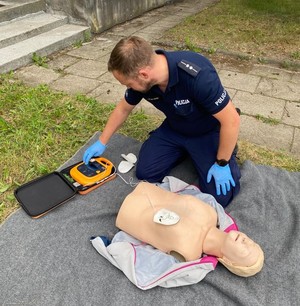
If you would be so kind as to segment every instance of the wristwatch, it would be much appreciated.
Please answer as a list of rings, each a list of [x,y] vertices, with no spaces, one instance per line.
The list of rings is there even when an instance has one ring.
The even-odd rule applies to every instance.
[[[229,161],[228,161],[224,159],[216,159],[216,163],[220,166],[223,167],[227,165],[228,165]]]

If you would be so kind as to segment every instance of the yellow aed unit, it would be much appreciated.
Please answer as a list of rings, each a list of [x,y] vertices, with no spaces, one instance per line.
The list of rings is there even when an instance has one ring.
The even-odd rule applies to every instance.
[[[75,166],[70,170],[70,176],[77,182],[84,186],[88,186],[96,184],[100,182],[109,176],[110,176],[113,171],[113,164],[107,159],[103,157],[95,157],[97,158],[92,158],[87,165],[83,162],[82,162]]]

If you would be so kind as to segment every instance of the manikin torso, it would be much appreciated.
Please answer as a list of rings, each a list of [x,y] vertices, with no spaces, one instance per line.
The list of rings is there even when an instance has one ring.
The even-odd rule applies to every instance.
[[[134,191],[126,197],[119,211],[116,222],[116,226],[134,237],[149,244],[166,253],[176,253],[181,255],[187,261],[191,261],[200,258],[203,252],[203,242],[209,229],[217,227],[217,214],[214,208],[193,196],[187,195],[180,195],[165,190],[153,184],[142,182],[137,185]],[[153,217],[156,212],[164,208],[176,213],[180,218],[179,222],[173,225],[168,225],[158,224],[153,221]]]

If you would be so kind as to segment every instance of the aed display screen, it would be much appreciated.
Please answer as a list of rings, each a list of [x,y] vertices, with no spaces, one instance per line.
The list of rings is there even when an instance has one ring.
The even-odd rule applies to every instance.
[[[102,165],[96,161],[92,161],[94,162],[89,162],[89,164],[88,165],[84,164],[81,165],[77,168],[79,172],[80,172],[86,176],[88,177],[92,177],[106,170],[106,168]]]

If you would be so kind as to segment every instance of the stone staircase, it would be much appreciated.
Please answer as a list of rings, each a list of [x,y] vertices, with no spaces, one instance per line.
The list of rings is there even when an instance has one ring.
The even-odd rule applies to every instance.
[[[54,15],[46,13],[46,5],[44,0],[30,0],[26,1],[22,0],[0,0],[0,73],[5,73],[31,63],[34,52],[39,56],[45,56],[69,46],[78,41],[83,41],[85,36],[89,31],[88,27],[68,23],[68,19],[66,16]]]

